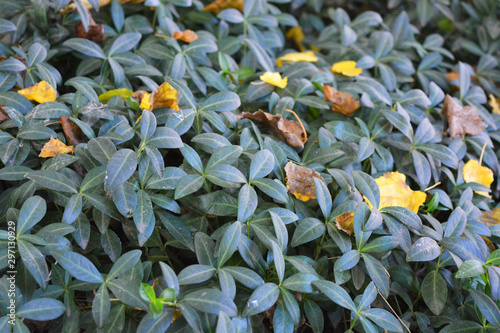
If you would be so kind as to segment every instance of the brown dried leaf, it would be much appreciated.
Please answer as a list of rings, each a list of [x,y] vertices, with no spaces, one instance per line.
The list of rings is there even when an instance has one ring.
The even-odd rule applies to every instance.
[[[335,113],[339,113],[349,117],[353,115],[355,111],[359,109],[359,101],[355,101],[353,97],[346,93],[340,92],[328,85],[324,85],[323,89],[325,96],[324,100],[331,102],[331,110]]]
[[[2,122],[7,120],[10,119],[9,115],[1,108],[5,105],[1,104],[0,105],[0,123],[2,123]]]
[[[104,40],[104,29],[102,24],[96,24],[91,15],[89,10],[90,23],[88,31],[86,31],[81,21],[75,27],[75,37],[87,39],[96,43],[102,43]]]
[[[353,223],[354,213],[353,211],[349,211],[342,214],[336,219],[335,220],[336,225],[338,229],[343,231],[346,233],[350,236],[354,231]]]
[[[181,32],[182,31],[177,31],[173,33],[172,37],[176,39],[177,40],[181,40],[187,43],[191,43],[199,38],[198,37],[198,36],[194,31],[187,29],[185,31]]]
[[[143,90],[139,90],[134,92],[132,98],[139,103],[141,103],[142,100],[145,95],[148,94],[150,94]]]
[[[248,119],[258,121],[264,123],[266,127],[270,130],[272,134],[285,141],[293,148],[303,148],[304,144],[307,140],[307,135],[300,124],[294,121],[282,118],[281,115],[274,115],[260,110],[253,113],[247,112],[243,112],[238,116],[238,120],[243,119]]]
[[[162,84],[152,92],[149,98],[149,110],[153,110],[157,108],[163,108],[161,107],[170,108],[174,110],[179,111],[180,109],[177,103],[178,95],[178,91],[174,88],[167,82],[165,82]]]
[[[82,136],[82,132],[80,128],[72,121],[67,116],[63,115],[59,117],[59,119],[62,125],[63,130],[66,138],[67,143],[73,146],[74,146],[78,145],[81,141]]]
[[[316,199],[316,195],[315,190],[313,177],[320,179],[324,182],[324,180],[319,173],[311,169],[297,165],[291,162],[288,162],[285,167],[286,177],[286,186],[290,193],[292,193],[297,199],[305,202],[311,199]]]
[[[488,228],[492,226],[500,223],[500,208],[496,207],[489,211],[483,211],[481,216],[478,220],[488,227]]]
[[[483,131],[487,126],[479,116],[477,110],[469,106],[460,106],[450,95],[446,95],[445,101],[441,112],[446,116],[448,120],[451,138],[467,134],[472,135],[476,135]]]
[[[59,154],[63,154],[74,153],[75,151],[73,146],[68,146],[59,140],[52,137],[51,138],[45,145],[44,145],[40,154],[39,153],[39,157],[45,158],[49,157],[53,157]]]

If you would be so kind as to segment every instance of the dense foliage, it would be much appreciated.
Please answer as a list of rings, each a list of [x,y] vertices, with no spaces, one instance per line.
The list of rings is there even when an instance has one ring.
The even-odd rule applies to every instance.
[[[500,207],[499,163],[500,123],[499,109],[500,5],[496,0],[343,1],[303,0],[218,0],[211,4],[195,0],[0,0],[0,228],[0,332],[295,332],[498,332],[500,328]]]

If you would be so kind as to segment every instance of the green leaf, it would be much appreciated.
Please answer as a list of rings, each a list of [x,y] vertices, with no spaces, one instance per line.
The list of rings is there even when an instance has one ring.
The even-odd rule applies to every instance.
[[[19,131],[17,136],[19,139],[32,140],[38,140],[49,139],[52,137],[57,137],[57,134],[51,129],[42,125],[31,125],[31,126],[27,124]]]
[[[210,266],[204,265],[195,264],[186,267],[178,274],[178,278],[179,284],[184,285],[194,284],[203,282],[209,279],[215,274],[216,270],[215,268]]]
[[[291,246],[294,247],[307,243],[322,236],[326,230],[325,224],[319,220],[315,218],[306,218],[299,222],[292,238]]]
[[[199,173],[202,174],[204,169],[202,164],[201,159],[196,151],[188,145],[184,144],[180,149],[180,151],[189,164],[190,165]]]
[[[158,217],[159,217],[163,224],[172,235],[176,239],[191,250],[194,251],[193,238],[190,230],[184,223],[181,219],[175,216],[164,211],[157,211],[156,213]]]
[[[179,181],[176,186],[175,192],[174,199],[177,200],[188,195],[197,191],[203,186],[204,178],[197,174],[191,174],[182,177]]]
[[[121,35],[116,39],[114,40],[113,44],[109,48],[107,52],[108,56],[112,56],[112,55],[121,53],[126,52],[134,48],[140,40],[142,38],[141,34],[137,32],[131,33],[125,33]]]
[[[317,200],[319,204],[325,220],[328,220],[329,217],[332,209],[332,198],[327,186],[326,185],[323,180],[322,180],[315,177],[313,179],[314,183],[315,191],[317,198]]]
[[[107,285],[115,297],[117,297],[122,302],[133,307],[137,307],[146,311],[149,310],[149,306],[141,297],[139,293],[139,283],[126,279],[113,279],[115,280],[108,281]]]
[[[103,283],[104,280],[101,274],[90,260],[80,254],[74,252],[56,251],[52,251],[52,255],[64,269],[74,277],[81,281],[93,283]]]
[[[90,57],[102,59],[106,59],[106,56],[99,46],[95,43],[89,40],[82,38],[74,38],[64,41],[63,45]]]
[[[38,171],[33,171],[26,174],[25,177],[33,181],[39,185],[55,191],[63,192],[68,193],[76,193],[78,192],[74,186],[72,181],[67,177],[61,173],[55,171],[49,170],[36,170]]]
[[[23,262],[27,269],[31,274],[38,284],[44,289],[46,289],[49,281],[50,281],[49,269],[48,268],[45,257],[37,248],[30,243],[22,240],[18,240],[17,242],[19,253]]]
[[[250,182],[254,185],[260,190],[272,198],[279,201],[284,202],[288,202],[288,191],[284,185],[280,182],[276,180],[277,181],[267,178],[260,179],[255,179]]]
[[[312,285],[318,289],[327,297],[332,301],[337,304],[344,308],[348,309],[352,311],[356,311],[356,307],[352,300],[348,294],[343,288],[336,284],[330,281],[322,280],[317,280],[312,282]]]
[[[237,161],[244,149],[239,146],[229,145],[230,146],[225,146],[218,149],[212,154],[206,165],[207,169],[214,166],[224,164],[228,164],[228,165],[232,164]]]
[[[98,327],[103,327],[109,315],[111,307],[111,303],[109,295],[108,289],[105,283],[102,283],[94,297],[92,304],[92,313],[94,320]]]
[[[119,258],[116,261],[113,265],[111,269],[106,277],[106,282],[108,282],[117,277],[118,277],[128,271],[130,267],[134,267],[140,259],[142,252],[141,250],[133,250],[124,254]]]
[[[147,193],[143,190],[139,190],[138,195],[137,207],[133,212],[133,219],[136,226],[140,234],[141,233],[145,233],[148,228],[152,220],[154,224],[154,220],[153,207],[151,201]]]
[[[443,328],[440,332],[441,333],[473,333],[480,332],[482,327],[479,323],[474,322],[470,321],[460,320],[452,323]]]
[[[311,283],[314,281],[319,280],[317,276],[313,274],[300,272],[293,275],[289,277],[283,281],[282,286],[288,290],[290,290],[302,293],[314,293]]]
[[[247,181],[245,177],[241,171],[233,166],[225,164],[220,164],[210,168],[206,170],[207,179],[212,182],[219,185],[224,185],[222,184],[217,184],[222,181],[233,183],[246,183]],[[228,185],[223,187],[229,187]]]
[[[304,313],[314,333],[323,333],[324,327],[324,318],[323,313],[321,309],[315,302],[308,299],[303,300],[304,308]]]
[[[365,195],[370,202],[374,207],[379,207],[380,203],[380,191],[378,185],[372,177],[364,172],[353,170],[351,174],[358,189],[363,195]]]
[[[267,53],[263,47],[254,41],[248,38],[244,40],[246,44],[257,60],[258,62],[265,71],[270,72],[275,72],[273,62],[271,58]]]
[[[23,204],[19,213],[17,224],[17,234],[21,235],[30,229],[35,225],[45,216],[47,208],[45,200],[38,196],[34,196],[27,199]]]
[[[212,111],[223,112],[233,111],[237,109],[241,105],[241,101],[238,95],[233,92],[228,91],[219,92],[214,94],[207,99],[202,105],[199,109],[200,112]]]
[[[479,276],[485,273],[486,271],[481,262],[477,260],[468,260],[464,262],[463,262],[459,269],[455,275],[456,278],[468,278],[472,277]]]
[[[218,315],[218,320],[216,328],[216,333],[235,333],[235,329],[231,320],[227,314],[221,311],[220,311]]]
[[[426,144],[421,144],[415,147],[416,148],[426,153],[428,153],[441,162],[446,165],[454,169],[458,168],[458,159],[455,153],[449,148],[439,144],[425,143]]]
[[[439,315],[443,310],[445,306],[446,301],[448,292],[446,282],[438,271],[432,270],[426,276],[422,282],[421,289],[422,296],[425,303],[428,307],[435,315]]]
[[[273,283],[266,283],[254,290],[248,301],[243,313],[244,316],[251,316],[265,311],[272,307],[276,302],[278,298],[280,292],[278,286]]]
[[[68,201],[65,208],[62,220],[63,223],[72,224],[78,217],[82,211],[82,194],[78,193],[74,195],[68,200]]]
[[[476,305],[479,309],[482,315],[495,327],[500,330],[500,312],[497,306],[493,300],[485,294],[479,291],[471,289],[469,290],[470,294],[474,300]]]
[[[420,218],[416,213],[406,207],[394,206],[387,207],[381,208],[381,212],[387,213],[391,215],[406,226],[416,230],[419,232],[422,232],[422,222]]]
[[[153,287],[146,283],[141,283],[139,291],[139,293],[143,300],[147,302],[152,302],[156,299],[156,295],[154,290]]]
[[[117,220],[121,220],[121,215],[117,210],[113,202],[109,199],[96,194],[90,193],[84,193],[83,195],[90,204],[97,209],[107,215]]]
[[[80,186],[80,191],[83,192],[87,191],[99,185],[104,183],[104,179],[106,174],[106,170],[105,166],[100,166],[92,169],[86,174]]]
[[[23,166],[9,166],[2,168],[0,171],[0,180],[9,181],[25,180],[25,175],[33,170],[27,167]]]
[[[236,221],[226,230],[220,242],[218,253],[217,258],[218,256],[218,268],[221,268],[225,263],[233,254],[236,250],[238,246],[241,233],[241,223],[238,221]]]
[[[254,271],[248,268],[236,266],[227,266],[222,269],[228,273],[237,281],[246,287],[251,289],[255,289],[260,286],[264,284],[264,280]]]
[[[246,184],[239,190],[238,201],[238,221],[244,222],[248,220],[254,213],[257,207],[258,202],[258,198],[256,193],[252,186]]]
[[[147,144],[157,148],[166,148],[171,149],[176,148],[180,148],[184,145],[178,133],[172,129],[167,127],[158,127],[149,141],[147,141]]]
[[[215,289],[202,289],[190,293],[181,300],[198,310],[207,313],[213,314],[217,314],[221,311],[232,317],[237,315],[237,310],[236,306],[233,301],[226,296],[220,291]]]
[[[49,321],[57,318],[65,312],[66,308],[63,303],[57,300],[50,298],[38,298],[30,301],[20,306],[17,311],[16,315],[21,318],[39,321]]]
[[[384,309],[376,308],[370,308],[372,309],[367,309],[362,312],[366,316],[380,327],[389,331],[394,332],[399,332],[403,333],[403,328],[401,324],[396,317]]]
[[[341,272],[347,270],[348,270],[356,266],[360,259],[360,254],[358,250],[351,250],[351,251],[344,253],[339,259],[335,261],[334,270],[337,271]]]
[[[441,249],[437,242],[431,238],[427,237],[421,237],[413,244],[410,250],[407,255],[407,261],[414,261],[425,262],[433,260],[437,258],[441,253]]]
[[[147,314],[147,315],[143,317],[137,328],[137,332],[149,333],[164,332],[166,331],[173,321],[175,311],[171,309],[166,309],[161,312],[157,317],[153,317],[151,314]],[[113,1],[113,3],[118,3],[117,1]]]
[[[94,158],[103,164],[107,164],[113,155],[116,151],[116,148],[114,144],[110,139],[103,137],[97,137],[99,138],[91,139],[87,144],[87,149],[91,154],[93,158]]]
[[[137,157],[135,152],[129,149],[121,149],[113,154],[107,165],[106,170],[106,174],[104,182],[105,186],[108,190],[112,190],[122,184],[130,178],[137,169]]]
[[[263,178],[273,171],[275,163],[275,159],[272,153],[268,149],[264,149],[255,154],[252,160],[250,165],[249,178],[250,182],[256,179]]]
[[[369,276],[373,281],[384,297],[388,297],[389,293],[389,275],[387,271],[380,261],[379,261],[369,254],[363,253],[362,256],[364,260],[365,266]]]

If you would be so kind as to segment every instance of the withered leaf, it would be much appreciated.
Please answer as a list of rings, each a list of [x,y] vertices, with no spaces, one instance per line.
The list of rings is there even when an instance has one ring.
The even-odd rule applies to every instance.
[[[1,123],[6,120],[10,119],[9,115],[1,108],[5,105],[1,104],[0,105],[0,123]]]
[[[484,211],[481,216],[478,220],[488,227],[488,228],[492,226],[500,223],[500,208],[496,207],[489,211]]]
[[[41,152],[38,156],[44,158],[53,157],[59,154],[63,154],[74,153],[75,151],[73,146],[68,146],[59,140],[52,137],[51,138],[43,147]]]
[[[187,29],[184,31],[177,31],[173,33],[172,37],[177,40],[181,40],[187,43],[191,43],[199,38],[198,37],[198,36],[194,31]]]
[[[89,11],[90,24],[89,25],[88,31],[86,31],[81,21],[75,27],[75,37],[87,39],[96,43],[102,43],[104,40],[104,28],[102,24],[96,24]]]
[[[477,110],[469,106],[460,106],[450,95],[446,95],[442,109],[442,113],[447,117],[450,131],[450,137],[453,138],[467,134],[472,135],[476,135],[483,131],[487,126],[479,116]]]
[[[339,113],[349,117],[353,115],[355,111],[359,109],[359,101],[355,101],[353,97],[346,93],[340,92],[328,85],[324,85],[323,89],[325,96],[324,100],[331,102],[331,110],[335,113]]]
[[[235,8],[241,12],[243,12],[243,10],[244,0],[216,0],[203,8],[203,11],[207,11],[216,14],[220,13],[223,10],[231,8]]]
[[[343,231],[349,235],[350,236],[354,231],[353,223],[354,213],[353,211],[349,211],[342,214],[337,218],[335,220],[336,225],[338,229]]]
[[[260,110],[253,113],[247,112],[243,112],[238,116],[238,120],[243,119],[248,119],[258,121],[264,123],[266,127],[270,130],[272,134],[285,141],[293,148],[303,148],[304,144],[307,140],[307,135],[302,126],[298,122],[282,118],[281,115],[274,115]]]
[[[285,166],[286,178],[286,186],[290,193],[292,193],[297,199],[305,202],[311,199],[316,199],[316,196],[313,177],[320,179],[324,182],[324,180],[319,173],[311,169],[297,165],[289,161]]]
[[[59,119],[62,125],[63,131],[65,135],[67,143],[73,146],[74,146],[78,145],[81,141],[82,136],[82,132],[80,128],[72,121],[67,116],[63,115],[61,115]]]

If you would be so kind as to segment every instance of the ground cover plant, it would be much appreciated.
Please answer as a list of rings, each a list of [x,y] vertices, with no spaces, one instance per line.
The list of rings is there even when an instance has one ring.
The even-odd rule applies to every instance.
[[[341,1],[305,0],[217,0],[213,3],[189,0],[0,0],[0,275],[0,332],[473,332],[500,331],[500,211],[499,204],[500,82],[500,6],[496,0]]]

